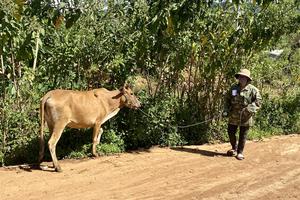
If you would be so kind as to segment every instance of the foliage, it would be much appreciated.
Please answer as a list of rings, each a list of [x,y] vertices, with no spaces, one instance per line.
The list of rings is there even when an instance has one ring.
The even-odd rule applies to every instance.
[[[174,107],[176,109],[177,105],[176,99],[169,96],[165,96],[160,102],[156,102],[151,98],[148,97],[146,93],[140,92],[138,95],[143,103],[143,109],[135,112],[128,110],[124,112],[119,114],[119,116],[114,122],[118,128],[124,132],[123,138],[127,149],[133,149],[141,147],[150,147],[153,145],[170,146],[183,144],[184,142],[179,133],[177,133],[177,128]]]
[[[5,98],[2,102],[1,117],[0,129],[1,141],[1,150],[5,157],[5,163],[13,163],[19,160],[25,160],[29,162],[32,162],[36,160],[38,153],[38,146],[35,145],[37,141],[37,134],[39,129],[38,116],[38,107],[37,103],[39,98],[38,93],[38,89],[32,87],[28,84],[27,79],[21,79],[19,82],[22,89],[19,92],[20,97],[18,97],[13,84],[8,84],[3,93]],[[23,78],[27,77],[25,74]],[[35,85],[36,87],[39,85]]]
[[[300,131],[299,120],[299,106],[297,105],[297,101],[299,104],[299,90],[297,95],[287,95],[283,98],[275,98],[271,99],[269,96],[265,96],[265,103],[262,108],[258,116],[258,122],[259,122],[258,126],[260,130],[278,133],[297,133]]]
[[[215,140],[227,141],[226,130],[226,120],[219,117],[223,104],[223,94],[234,81],[233,74],[242,67],[250,68],[254,78],[254,84],[262,91],[264,98],[263,106],[257,117],[257,124],[252,135],[256,137],[273,132],[293,133],[299,131],[299,111],[297,106],[299,102],[299,53],[300,17],[298,0],[283,0],[278,3],[272,0],[240,1],[189,1],[162,0],[152,1],[145,0],[129,1],[62,1],[57,6],[50,0],[37,0],[27,1],[1,0],[0,5],[0,121],[0,161],[1,165],[22,162],[35,162],[37,157],[39,122],[38,111],[40,98],[49,90],[57,88],[85,90],[100,87],[111,89],[117,88],[125,82],[139,77],[145,81],[138,94],[143,104],[142,112],[124,109],[116,117],[105,124],[103,137],[97,149],[100,153],[122,152],[126,149],[160,145],[167,146],[187,144],[199,144]],[[90,155],[91,130],[66,130],[58,144],[58,157],[82,157]],[[283,54],[277,58],[270,58],[266,52],[274,49],[284,49]],[[195,124],[200,121],[209,121],[214,117],[214,121],[183,129],[178,126]]]

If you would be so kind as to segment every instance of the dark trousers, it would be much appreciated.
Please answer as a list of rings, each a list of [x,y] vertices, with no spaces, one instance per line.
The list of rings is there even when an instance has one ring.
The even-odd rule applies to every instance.
[[[246,141],[248,132],[250,128],[249,126],[240,126],[239,129],[239,140],[237,144],[236,134],[238,127],[238,126],[230,124],[228,126],[228,133],[231,145],[232,145],[232,149],[237,150],[237,153],[243,153],[244,148]]]

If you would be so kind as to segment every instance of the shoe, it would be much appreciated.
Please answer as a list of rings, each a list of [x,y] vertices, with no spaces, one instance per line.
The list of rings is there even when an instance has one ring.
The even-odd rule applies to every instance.
[[[238,153],[236,157],[238,160],[243,160],[244,158],[243,154],[239,153]]]
[[[237,156],[237,151],[233,149],[227,151],[227,156]]]

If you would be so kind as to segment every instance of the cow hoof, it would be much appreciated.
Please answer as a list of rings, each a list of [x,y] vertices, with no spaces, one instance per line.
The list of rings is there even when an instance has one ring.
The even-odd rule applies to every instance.
[[[49,169],[48,166],[39,165],[40,170],[41,170],[45,171]]]
[[[99,158],[99,154],[97,153],[93,153],[93,155],[92,153],[93,157],[97,158],[98,156]]]
[[[54,169],[56,170],[54,171],[58,172],[62,172],[62,171],[61,167],[58,167]]]

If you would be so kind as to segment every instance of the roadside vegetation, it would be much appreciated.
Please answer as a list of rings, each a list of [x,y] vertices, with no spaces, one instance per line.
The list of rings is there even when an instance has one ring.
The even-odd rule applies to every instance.
[[[39,109],[39,100],[47,91],[58,88],[78,90],[87,90],[100,87],[115,89],[128,82],[134,85],[136,93],[143,105],[142,110],[133,111],[125,109],[103,126],[104,132],[97,150],[102,154],[119,153],[129,149],[148,148],[154,145],[171,146],[187,144],[200,144],[219,141],[223,142],[228,140],[226,133],[226,120],[219,116],[223,108],[223,97],[229,86],[235,82],[234,75],[240,68],[248,68],[252,71],[253,84],[259,88],[263,96],[263,105],[256,117],[256,123],[249,135],[250,140],[278,134],[300,133],[300,0],[285,0],[279,1],[265,0],[241,1],[237,0],[220,3],[216,1],[189,1],[161,0],[109,1],[88,0],[66,1],[38,0],[1,0],[0,7],[0,166],[28,162],[36,162],[38,157]],[[58,158],[79,158],[90,156],[91,148],[91,130],[66,129],[57,147]],[[184,128],[180,127],[205,121],[209,122]]]

